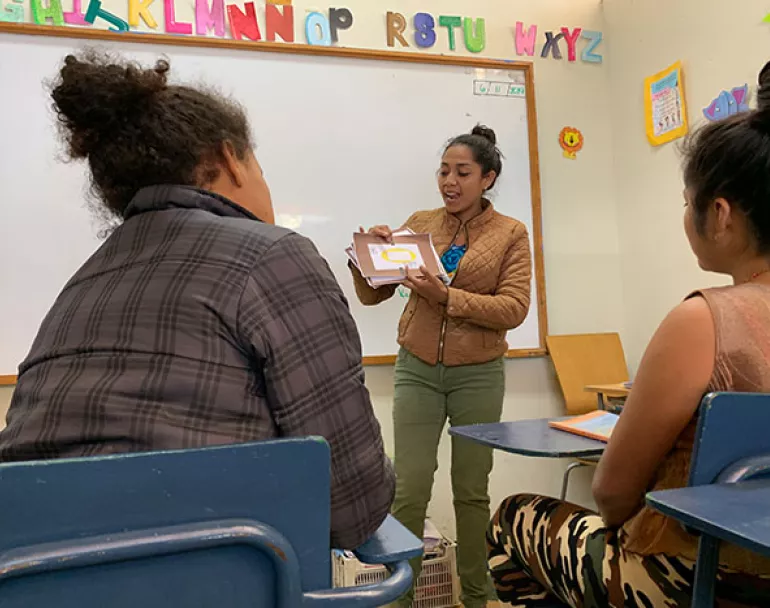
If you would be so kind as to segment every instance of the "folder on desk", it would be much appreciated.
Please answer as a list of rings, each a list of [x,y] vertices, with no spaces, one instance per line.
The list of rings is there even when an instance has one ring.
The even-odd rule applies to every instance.
[[[605,411],[598,410],[591,413],[567,419],[550,421],[548,425],[553,428],[603,442],[607,442],[610,437],[619,417],[617,414]]]

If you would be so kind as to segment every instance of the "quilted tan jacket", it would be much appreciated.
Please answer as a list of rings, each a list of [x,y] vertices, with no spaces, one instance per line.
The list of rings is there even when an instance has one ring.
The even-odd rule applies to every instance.
[[[462,259],[450,288],[447,305],[433,304],[413,293],[410,298],[399,323],[398,341],[401,346],[428,364],[442,363],[451,366],[485,363],[500,357],[507,351],[506,332],[520,325],[529,311],[531,284],[531,254],[526,227],[520,222],[495,211],[492,204],[485,201],[485,207],[482,213],[464,225],[444,209],[416,212],[404,225],[417,233],[431,233],[436,251],[441,254],[451,246],[460,230],[466,230],[467,251]],[[357,296],[364,305],[376,305],[392,297],[397,286],[386,286],[376,289],[371,288],[356,269],[352,269]]]

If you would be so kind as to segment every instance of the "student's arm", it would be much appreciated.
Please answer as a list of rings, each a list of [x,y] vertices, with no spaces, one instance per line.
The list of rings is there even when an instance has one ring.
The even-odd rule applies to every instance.
[[[282,436],[323,436],[331,446],[331,540],[334,547],[348,549],[357,547],[377,529],[388,513],[394,494],[394,474],[384,451],[380,427],[375,417],[364,381],[360,338],[342,292],[327,264],[310,241],[296,234],[289,234],[278,241],[262,256],[249,277],[239,307],[239,333],[245,338],[264,377],[264,389],[275,422]]]
[[[713,318],[705,300],[699,296],[683,302],[670,313],[660,326],[648,346],[634,381],[633,388],[598,467],[593,484],[594,497],[607,526],[619,527],[643,506],[644,496],[653,483],[656,471],[694,415],[708,387],[714,366],[716,341]]]
[[[495,295],[483,295],[449,287],[446,310],[448,316],[466,320],[482,327],[497,330],[508,330],[520,326],[529,312],[531,285],[531,257],[528,234],[524,225],[519,223],[514,232],[513,241],[503,259],[498,286]]]

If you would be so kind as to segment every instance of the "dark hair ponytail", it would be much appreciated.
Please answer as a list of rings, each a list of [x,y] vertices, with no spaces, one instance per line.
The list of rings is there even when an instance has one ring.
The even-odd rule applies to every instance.
[[[455,146],[463,145],[469,148],[473,156],[474,161],[481,166],[483,175],[487,175],[490,171],[495,171],[495,178],[487,190],[489,190],[493,188],[502,171],[502,154],[497,146],[497,140],[495,132],[491,128],[479,124],[474,127],[470,134],[464,134],[456,137],[450,140],[445,147],[445,151]]]
[[[723,198],[744,212],[756,238],[760,253],[770,253],[770,61],[760,72],[758,79],[757,109],[710,123],[693,132],[687,137],[683,146],[685,184],[691,195],[697,228],[704,231],[708,208],[715,199]]]

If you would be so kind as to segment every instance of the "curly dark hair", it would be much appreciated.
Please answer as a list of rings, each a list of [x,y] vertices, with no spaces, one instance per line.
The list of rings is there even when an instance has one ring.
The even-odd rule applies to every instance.
[[[216,93],[187,86],[168,84],[169,62],[160,58],[152,69],[91,50],[68,56],[50,90],[54,109],[71,159],[86,159],[90,168],[92,190],[106,209],[107,215],[122,217],[128,204],[141,188],[152,185],[173,184],[204,187],[216,179],[224,142],[231,144],[237,156],[242,159],[252,147],[249,124],[244,111],[237,103]]]
[[[686,139],[682,147],[684,159],[684,182],[692,197],[695,226],[702,235],[705,228],[707,210],[714,199],[723,198],[738,208],[746,215],[757,242],[759,251],[764,254],[770,253],[770,61],[759,74],[758,108],[707,125],[691,133]]]

